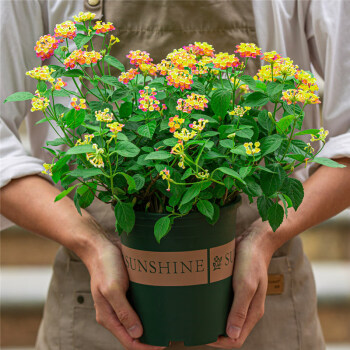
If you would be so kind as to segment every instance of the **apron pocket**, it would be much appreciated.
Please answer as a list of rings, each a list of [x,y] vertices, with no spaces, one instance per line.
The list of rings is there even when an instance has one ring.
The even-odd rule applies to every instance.
[[[265,303],[265,313],[261,320],[257,323],[241,349],[246,350],[256,349],[263,350],[296,350],[300,349],[299,342],[299,337],[296,317],[296,313],[292,291],[293,286],[292,269],[287,256],[277,257],[272,258],[269,266],[268,273],[276,276],[280,282],[283,278],[283,290],[279,286],[279,290],[274,294],[267,295]]]
[[[85,292],[75,292],[74,297],[75,297],[73,319],[73,334],[74,350],[83,350],[87,349],[92,350],[122,349],[123,347],[114,335],[102,326],[96,322],[96,312],[95,312],[93,299],[91,293]]]

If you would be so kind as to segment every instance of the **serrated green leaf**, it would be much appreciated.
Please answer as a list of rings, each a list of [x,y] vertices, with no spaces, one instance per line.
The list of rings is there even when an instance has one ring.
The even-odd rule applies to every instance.
[[[155,132],[157,126],[156,121],[152,121],[144,125],[141,125],[137,130],[138,134],[142,136],[147,138],[152,139],[153,136]]]
[[[119,112],[122,119],[129,117],[131,115],[133,108],[133,104],[130,102],[123,102],[125,103],[121,104]]]
[[[91,144],[87,144],[85,145],[81,145],[75,146],[69,149],[66,153],[66,155],[80,154],[87,153],[91,153],[95,151]]]
[[[274,134],[263,138],[260,140],[261,146],[261,155],[264,156],[271,153],[275,151],[281,146],[283,139],[283,137],[277,134]]]
[[[224,167],[218,167],[217,170],[234,178],[239,181],[243,184],[245,184],[245,182],[237,172],[230,168]]]
[[[138,155],[140,151],[140,149],[134,144],[128,141],[119,141],[121,142],[117,142],[116,148],[116,152],[122,156],[125,157],[134,157]]]
[[[251,129],[246,128],[244,129],[238,130],[234,133],[236,133],[236,136],[247,139],[251,139],[254,134],[254,131]]]
[[[230,101],[232,96],[232,92],[228,90],[224,89],[217,89],[219,90],[215,90],[212,96],[211,103],[211,107],[216,115],[223,117],[227,114],[228,109],[230,105]]]
[[[121,71],[124,72],[125,72],[125,68],[124,66],[119,60],[112,56],[108,55],[107,54],[104,58],[104,61]]]
[[[161,239],[165,236],[166,236],[169,231],[171,227],[171,221],[169,217],[167,216],[165,216],[157,220],[154,227],[154,235],[158,243],[160,243]]]
[[[294,134],[295,136],[302,135],[311,135],[309,134],[317,135],[319,133],[319,129],[308,129],[306,130],[305,130],[298,132]]]
[[[79,77],[84,75],[84,72],[82,70],[78,69],[72,69],[65,71],[62,75],[62,76],[69,77]]]
[[[73,39],[78,49],[79,49],[87,43],[89,42],[92,37],[93,36],[88,36],[84,34],[80,33],[78,33],[74,39]]]
[[[170,153],[166,151],[160,151],[162,150],[158,151],[152,152],[147,155],[145,159],[148,160],[162,160],[169,159],[173,157]]]
[[[95,176],[99,175],[103,175],[103,173],[101,169],[97,168],[88,168],[86,169],[76,169],[69,173],[70,176],[75,177],[80,177],[84,179]]]
[[[116,77],[114,76],[106,75],[102,75],[104,76],[101,76],[100,80],[104,83],[108,84],[109,85],[118,87],[120,84],[120,83]]]
[[[263,221],[266,221],[268,218],[268,211],[270,207],[274,204],[273,200],[264,196],[260,196],[262,197],[258,197],[257,202],[257,207],[260,215]]]
[[[246,176],[248,176],[252,169],[252,166],[247,166],[249,167],[242,167],[239,169],[239,173],[243,180]]]
[[[56,197],[54,201],[56,202],[68,195],[72,190],[76,188],[79,184],[75,184],[77,185],[74,185],[63,191],[57,196]]]
[[[119,174],[123,176],[126,180],[128,184],[128,191],[132,191],[136,189],[136,184],[134,178],[127,174],[123,172],[119,172],[116,174]]]
[[[116,222],[126,233],[130,233],[135,223],[135,213],[131,203],[127,203],[119,201],[118,201],[115,207],[115,214]]]
[[[145,183],[145,179],[142,175],[138,174],[137,174],[133,176],[133,178],[135,182],[135,190],[138,191],[142,189]]]
[[[268,210],[268,220],[270,225],[274,232],[276,231],[283,221],[284,215],[284,211],[282,206],[277,203],[274,203]]]
[[[278,133],[284,133],[292,123],[293,122],[295,117],[293,115],[289,115],[282,118],[277,122],[277,126],[276,128]]]
[[[287,195],[290,199],[292,201],[293,207],[296,211],[298,208],[302,202],[304,195],[304,191],[302,183],[298,180],[293,178],[286,178],[282,188],[281,191],[282,193]]]
[[[328,166],[326,167],[339,168],[345,168],[346,166],[337,162],[332,160],[332,159],[321,157],[316,157],[311,161],[322,165]]]
[[[255,107],[262,106],[268,103],[269,101],[269,97],[264,93],[257,91],[246,95],[246,98],[244,102],[244,106]]]
[[[197,207],[199,212],[210,219],[213,219],[214,213],[214,208],[212,204],[212,203],[207,200],[199,200],[197,203]]]
[[[28,92],[17,92],[13,94],[12,94],[5,99],[3,103],[10,102],[20,101],[31,100],[34,96],[32,93]]]
[[[276,193],[282,187],[283,181],[284,181],[286,177],[286,173],[285,172],[280,164],[270,164],[272,165],[267,165],[266,167],[274,172],[273,174],[266,172],[261,172],[260,177],[260,184],[263,191],[266,196],[270,196]]]

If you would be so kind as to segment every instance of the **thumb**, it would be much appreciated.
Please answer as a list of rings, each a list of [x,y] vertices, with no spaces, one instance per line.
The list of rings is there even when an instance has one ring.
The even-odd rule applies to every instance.
[[[138,316],[131,306],[126,297],[125,293],[121,292],[114,292],[108,299],[118,318],[120,322],[125,328],[131,337],[135,339],[141,337],[143,332],[143,328],[140,320]]]
[[[234,299],[232,307],[228,318],[226,332],[229,337],[234,340],[239,338],[242,329],[246,319],[251,302],[255,294],[256,288],[255,288],[247,283],[240,283],[236,289],[235,287]]]

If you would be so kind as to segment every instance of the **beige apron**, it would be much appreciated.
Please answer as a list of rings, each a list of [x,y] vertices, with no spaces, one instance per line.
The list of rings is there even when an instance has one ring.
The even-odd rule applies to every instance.
[[[101,1],[95,6],[91,6],[85,1],[85,10],[97,13],[96,19],[113,22],[117,29],[117,35],[122,41],[114,46],[113,54],[124,63],[128,62],[125,56],[130,50],[140,49],[149,52],[156,64],[172,50],[197,41],[206,41],[214,46],[216,51],[233,52],[235,45],[241,42],[257,42],[252,5],[251,1],[203,0],[190,1],[182,0],[127,0]],[[297,237],[288,242],[275,253],[269,268],[269,274],[283,275],[284,287],[281,293],[267,296],[264,315],[245,342],[242,349],[247,350],[324,350],[325,346],[317,315],[316,294],[312,271],[309,263],[303,252],[301,238]],[[114,336],[96,322],[94,305],[90,290],[90,277],[84,265],[73,253],[62,247],[56,257],[52,279],[36,346],[37,350],[106,350],[124,348]],[[107,231],[114,232],[114,216],[112,210],[106,205],[96,202],[88,210]],[[237,227],[238,233],[242,233],[258,216],[256,208],[249,206],[245,197],[243,203],[239,210]],[[259,59],[249,67],[250,73],[255,73]],[[185,347],[180,343],[171,344],[171,349],[181,349]],[[195,349],[211,349],[206,346],[195,347]]]

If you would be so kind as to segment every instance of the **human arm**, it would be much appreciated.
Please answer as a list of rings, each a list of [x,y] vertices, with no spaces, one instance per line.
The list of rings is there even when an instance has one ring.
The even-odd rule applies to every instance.
[[[229,337],[222,337],[210,346],[226,348],[237,348],[241,347],[254,326],[264,314],[264,306],[267,288],[268,268],[273,253],[286,242],[303,231],[335,215],[350,206],[350,157],[335,160],[347,166],[346,168],[329,168],[322,165],[304,184],[304,200],[296,212],[292,207],[288,212],[288,217],[274,233],[268,223],[257,219],[238,239],[233,277],[233,286],[235,293],[234,302],[227,323],[227,333]]]
[[[72,200],[66,197],[57,202],[53,202],[59,191],[48,182],[39,176],[28,176],[14,180],[0,190],[1,201],[0,206],[2,215],[19,225],[44,237],[54,240],[70,249],[78,255],[88,268],[91,278],[91,291],[95,304],[97,321],[114,334],[126,349],[143,350],[160,349],[158,348],[140,343],[136,338],[140,337],[142,333],[142,326],[138,317],[130,305],[126,298],[129,281],[120,249],[106,237],[103,231],[95,221],[86,211],[82,210],[82,217],[77,211]]]

